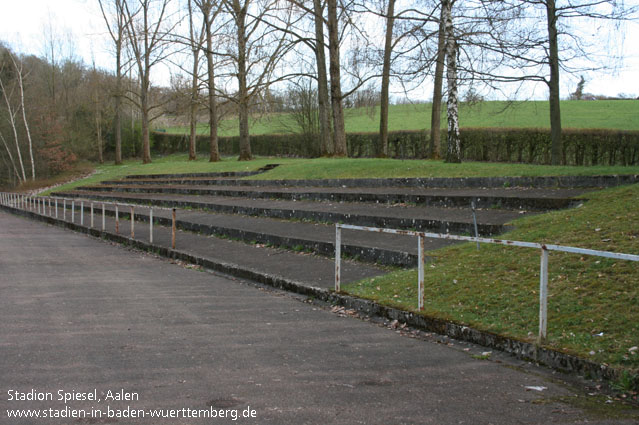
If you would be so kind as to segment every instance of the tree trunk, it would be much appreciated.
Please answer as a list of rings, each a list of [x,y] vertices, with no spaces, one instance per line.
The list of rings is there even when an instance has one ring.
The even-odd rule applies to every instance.
[[[318,90],[319,119],[320,121],[320,154],[327,157],[333,153],[333,147],[331,141],[331,135],[330,112],[328,87],[325,52],[324,45],[324,30],[323,9],[321,0],[313,0],[314,8],[314,18],[316,45],[315,51],[317,66]]]
[[[380,145],[378,149],[378,157],[388,157],[388,124],[389,102],[389,89],[393,31],[394,21],[394,10],[395,0],[388,0],[385,42],[384,50],[381,93],[380,114]]]
[[[196,42],[193,26],[193,10],[191,0],[189,0],[188,3],[189,25],[190,41],[193,58],[191,94],[191,98],[189,111],[190,125],[189,152],[189,161],[196,160],[197,124],[197,112],[198,90],[198,76],[199,54],[201,43],[200,41]],[[204,19],[209,20],[205,15]]]
[[[143,53],[144,63],[144,67],[141,71],[141,96],[140,100],[142,117],[141,129],[142,133],[143,147],[143,164],[151,163],[149,125],[149,109],[148,98],[150,82],[150,59],[149,34],[147,30],[149,28],[148,21],[148,6],[143,7],[144,21],[144,49]]]
[[[205,18],[207,47],[206,51],[208,80],[208,99],[209,121],[209,127],[210,133],[209,137],[210,153],[210,162],[215,162],[220,161],[219,147],[218,144],[217,107],[215,95],[215,82],[214,63],[212,39],[211,3],[206,3]]]
[[[246,4],[242,8],[237,0],[233,1],[235,9],[237,22],[238,58],[238,64],[239,114],[239,142],[240,154],[239,159],[240,161],[252,159],[250,144],[249,125],[249,110],[248,105],[249,99],[247,83],[246,54],[246,29],[245,25],[246,13]]]
[[[122,103],[121,99],[122,87],[122,79],[120,63],[120,56],[118,53],[117,61],[116,90],[117,92],[115,98],[115,115],[114,119],[115,141],[115,165],[119,165],[122,164],[122,143],[121,120],[121,115]]]
[[[104,164],[103,153],[102,131],[101,126],[101,114],[99,110],[99,105],[96,101],[96,113],[95,120],[96,128],[96,132],[98,152],[98,159],[100,164]]]
[[[452,6],[447,0],[446,5],[446,44],[448,96],[447,105],[448,130],[446,162],[453,163],[461,163],[461,151],[459,129],[458,104],[457,71],[457,59],[458,47],[454,33],[452,14]]]
[[[197,125],[197,111],[198,89],[198,75],[197,77],[199,54],[199,49],[193,49],[193,55],[194,59],[193,68],[191,92],[190,115],[190,128],[189,151],[189,160],[195,160],[196,158]]]
[[[558,166],[561,162],[562,152],[562,135],[560,105],[559,70],[558,35],[556,24],[557,20],[555,2],[555,0],[547,0],[546,2],[548,31],[549,35],[549,53],[550,79],[548,83],[549,89],[550,122],[551,128],[551,138],[552,142],[551,149],[551,163]]]
[[[441,6],[439,31],[438,32],[438,47],[435,72],[431,119],[430,142],[429,150],[431,159],[439,159],[441,151],[441,115],[442,93],[443,79],[445,60],[445,43],[446,39],[445,32],[445,16],[448,0],[443,0]]]
[[[337,0],[327,0],[328,16],[329,46],[329,62],[330,84],[331,98],[333,121],[334,155],[338,157],[343,157],[347,156],[347,148],[341,88],[340,77],[339,27],[339,23],[337,17]]]
[[[150,145],[149,124],[149,116],[148,93],[148,88],[149,84],[148,79],[148,74],[145,74],[142,79],[142,87],[140,97],[141,115],[141,129],[143,145],[143,164],[151,163]]]
[[[122,42],[124,35],[124,11],[121,2],[117,0],[116,5],[118,16],[118,36],[115,41],[116,49],[116,86],[115,109],[115,117],[114,121],[115,133],[115,165],[119,165],[122,164],[122,136],[121,127],[122,105],[122,51]]]
[[[23,161],[20,149],[19,142],[15,120],[15,116],[18,111],[14,112],[11,107],[11,104],[8,97],[6,88],[0,78],[0,91],[2,92],[7,108],[8,119],[10,123],[12,128],[17,151],[18,163],[19,163],[22,175],[22,182],[27,180]]]
[[[14,170],[15,175],[21,184],[22,180],[15,163],[13,156],[7,143],[6,140],[0,132],[0,138],[2,141],[4,145],[10,160],[10,162]]]

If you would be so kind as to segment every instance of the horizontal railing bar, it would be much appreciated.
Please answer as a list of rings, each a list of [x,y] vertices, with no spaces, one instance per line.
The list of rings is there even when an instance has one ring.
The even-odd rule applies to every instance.
[[[639,261],[639,255],[612,252],[558,245],[496,239],[473,237],[449,234],[433,233],[395,229],[389,229],[365,226],[361,226],[346,224],[338,224],[335,226],[345,229],[404,235],[419,236],[429,238],[454,240],[495,244],[510,246],[515,246],[528,248],[543,249],[550,251],[555,251],[594,256],[633,261]]]

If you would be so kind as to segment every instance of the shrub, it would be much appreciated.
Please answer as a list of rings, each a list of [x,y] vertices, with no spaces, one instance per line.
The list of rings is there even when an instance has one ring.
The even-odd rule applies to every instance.
[[[550,129],[509,128],[462,128],[460,133],[462,149],[462,156],[465,160],[499,162],[517,162],[535,164],[550,164],[551,140]],[[639,131],[631,131],[596,129],[563,129],[562,163],[566,165],[639,165]],[[251,136],[251,149],[253,154],[266,156],[315,157],[319,155],[318,144],[299,134],[273,134]],[[425,157],[428,151],[429,135],[425,130],[414,131],[406,130],[389,132],[388,156],[392,158],[411,159]],[[346,138],[349,157],[373,157],[377,154],[380,141],[378,133],[349,133]],[[153,136],[153,150],[157,153],[167,154],[177,152],[185,152],[188,145],[188,136],[155,132]],[[224,155],[239,155],[239,137],[219,137],[219,152]],[[208,136],[198,136],[197,147],[199,153],[208,152]],[[446,140],[445,129],[442,133],[442,156],[445,152]]]

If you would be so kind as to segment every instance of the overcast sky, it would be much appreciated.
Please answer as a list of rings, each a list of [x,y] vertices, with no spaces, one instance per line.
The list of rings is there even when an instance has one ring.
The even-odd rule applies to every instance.
[[[9,43],[16,51],[43,56],[43,36],[44,28],[51,20],[55,32],[63,35],[67,34],[72,41],[71,48],[74,54],[87,64],[91,64],[94,58],[98,67],[112,69],[113,59],[109,51],[110,45],[102,17],[99,11],[97,0],[1,0],[2,4],[2,13],[0,13],[0,40]],[[639,22],[625,25],[625,39],[620,47],[625,58],[622,65],[619,69],[586,74],[586,92],[613,96],[623,93],[639,96]],[[562,74],[562,97],[566,97],[575,87],[579,77]],[[169,71],[157,69],[155,82],[168,82]],[[542,99],[547,96],[546,89],[540,86],[534,92],[534,98]],[[426,99],[431,98],[426,88],[424,93],[413,93],[414,98]],[[626,1],[626,3],[639,3],[639,0]]]

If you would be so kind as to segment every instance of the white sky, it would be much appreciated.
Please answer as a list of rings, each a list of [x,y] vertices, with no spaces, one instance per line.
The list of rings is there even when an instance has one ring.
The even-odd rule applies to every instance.
[[[44,28],[51,19],[54,31],[63,36],[68,33],[72,41],[72,52],[87,64],[91,64],[93,56],[99,68],[112,69],[113,60],[109,51],[110,41],[96,0],[1,0],[0,25],[0,40],[10,44],[16,51],[43,56],[44,48],[43,34]],[[621,47],[625,58],[621,67],[614,71],[609,70],[584,74],[587,81],[585,92],[614,96],[622,92],[639,97],[639,22],[626,23],[626,36]],[[568,93],[574,90],[579,77],[562,74],[562,97],[567,97]],[[157,68],[156,82],[168,84],[168,71]],[[540,87],[534,90],[534,98],[542,99],[547,96],[545,87]],[[423,93],[414,93],[415,98],[429,99],[428,89]]]

